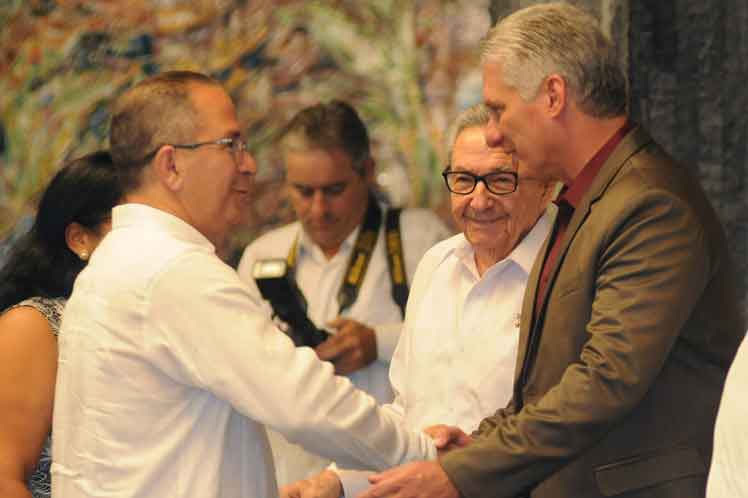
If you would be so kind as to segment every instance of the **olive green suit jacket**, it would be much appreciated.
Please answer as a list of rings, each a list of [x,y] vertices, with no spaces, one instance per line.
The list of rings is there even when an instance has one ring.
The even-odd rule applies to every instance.
[[[687,168],[674,162],[641,128],[635,128],[624,137],[596,176],[569,223],[545,295],[543,307],[535,314],[536,292],[542,259],[538,259],[530,276],[523,304],[514,396],[509,405],[481,423],[472,446],[443,455],[440,463],[465,498],[514,497],[553,498],[621,497],[632,498],[702,498],[711,454],[713,425],[726,373],[746,328],[738,307],[731,263],[723,229],[696,178]]]

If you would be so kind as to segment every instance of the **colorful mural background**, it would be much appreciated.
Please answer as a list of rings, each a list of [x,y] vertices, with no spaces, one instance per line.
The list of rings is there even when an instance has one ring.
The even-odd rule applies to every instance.
[[[0,238],[6,240],[27,225],[37,194],[63,161],[106,145],[110,102],[124,89],[146,76],[167,69],[192,69],[208,73],[221,80],[237,103],[242,123],[260,167],[256,196],[247,225],[235,241],[236,248],[266,229],[289,220],[292,216],[279,192],[281,173],[271,142],[279,127],[301,108],[321,100],[343,98],[356,106],[369,126],[375,148],[380,182],[395,204],[428,206],[444,212],[445,197],[439,176],[444,160],[443,134],[450,120],[462,109],[481,99],[476,45],[489,26],[488,3],[474,0],[335,0],[319,1],[285,0],[90,0],[3,0],[0,4]]]

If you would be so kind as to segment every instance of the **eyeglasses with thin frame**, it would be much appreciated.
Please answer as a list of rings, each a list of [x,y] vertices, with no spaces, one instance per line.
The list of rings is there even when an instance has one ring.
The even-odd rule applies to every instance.
[[[225,146],[229,148],[235,163],[238,166],[243,158],[241,154],[249,153],[248,145],[242,138],[227,137],[216,140],[189,144],[161,144],[135,163],[140,164],[149,162],[158,152],[163,146],[168,145],[178,149],[183,149],[194,150],[202,146],[213,145]]]
[[[238,166],[242,162],[244,154],[249,152],[248,145],[242,138],[236,137],[227,137],[216,140],[187,144],[169,144],[176,149],[183,149],[194,150],[200,147],[211,145],[225,146],[230,149],[235,163]]]
[[[498,195],[504,195],[512,193],[516,190],[518,182],[518,176],[516,172],[512,171],[500,171],[494,172],[484,175],[478,175],[465,171],[452,171],[449,166],[442,172],[447,188],[450,192],[460,195],[466,195],[472,193],[479,182],[483,182],[487,190],[493,194]]]

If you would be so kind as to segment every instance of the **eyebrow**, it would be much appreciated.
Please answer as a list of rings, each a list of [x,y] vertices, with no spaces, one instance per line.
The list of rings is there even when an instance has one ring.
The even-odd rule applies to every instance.
[[[243,137],[242,136],[241,131],[237,129],[230,129],[226,131],[221,135],[221,138],[229,138],[234,139]]]
[[[484,100],[483,102],[484,106],[491,110],[499,110],[504,108],[505,104],[501,102],[492,101],[488,100]]]

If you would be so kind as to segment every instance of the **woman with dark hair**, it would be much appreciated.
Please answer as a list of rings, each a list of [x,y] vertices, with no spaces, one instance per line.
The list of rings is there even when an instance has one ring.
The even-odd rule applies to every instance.
[[[49,467],[51,463],[49,447],[57,361],[57,335],[63,306],[70,294],[76,277],[101,239],[110,230],[111,208],[121,199],[121,191],[109,152],[96,152],[68,163],[54,176],[40,200],[35,221],[29,233],[17,242],[0,274],[0,496],[7,498],[50,497]]]

